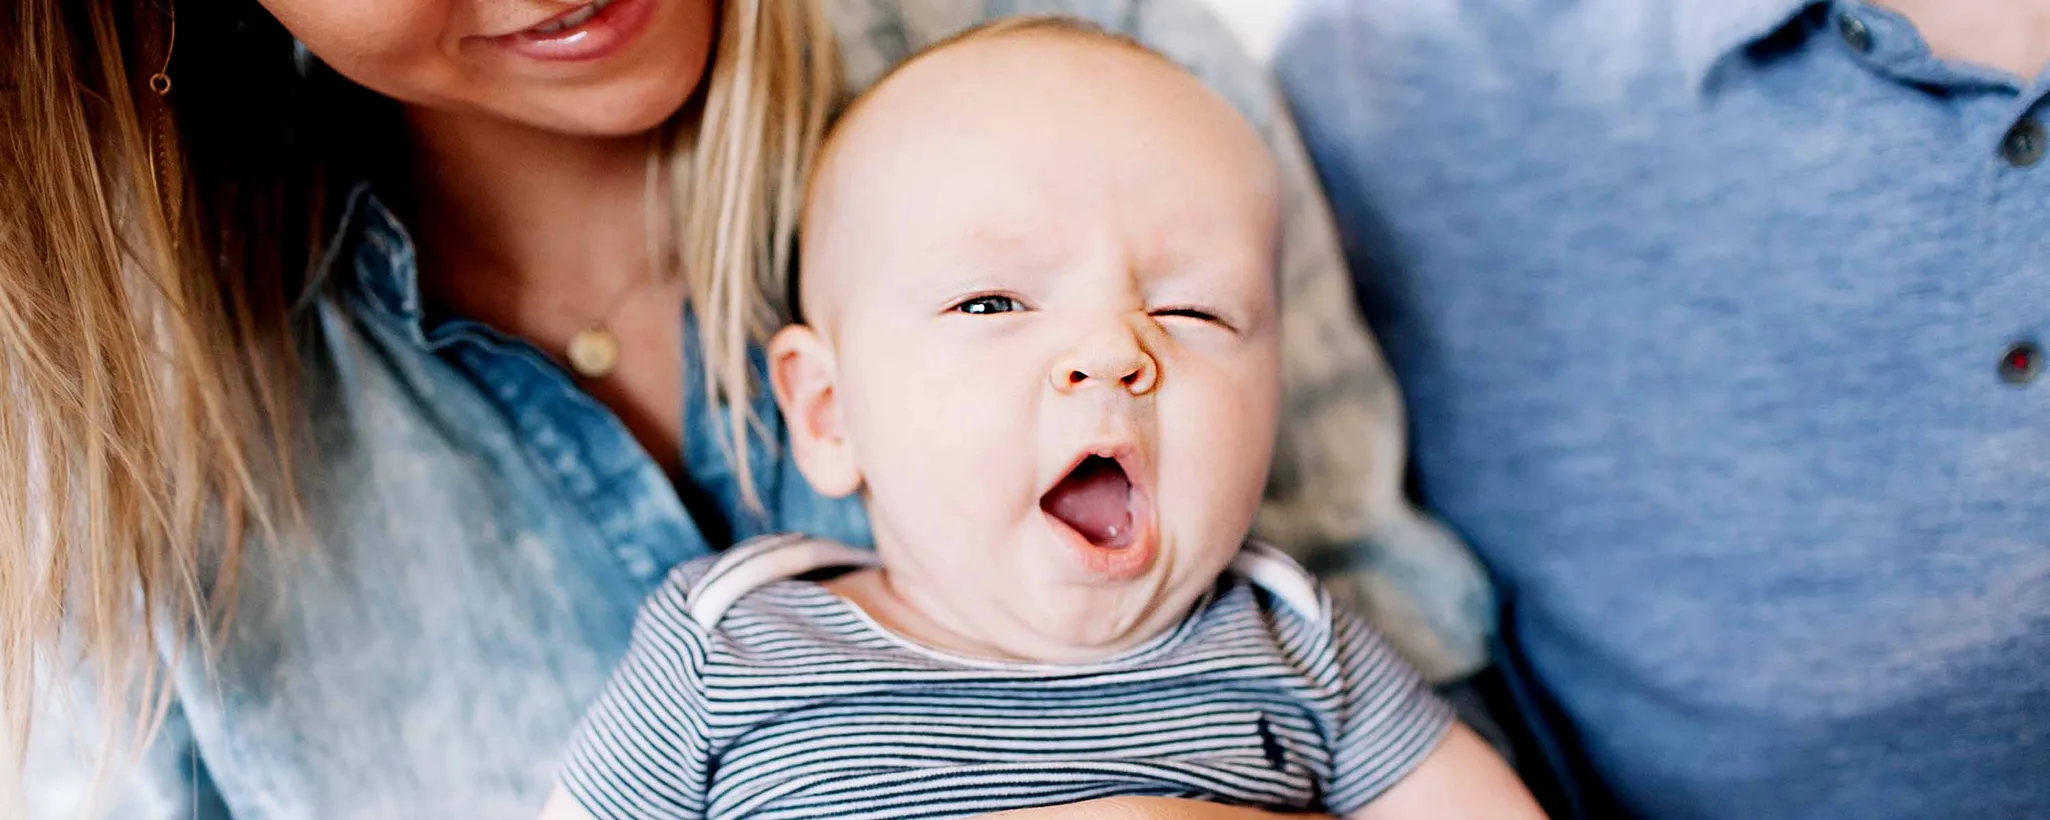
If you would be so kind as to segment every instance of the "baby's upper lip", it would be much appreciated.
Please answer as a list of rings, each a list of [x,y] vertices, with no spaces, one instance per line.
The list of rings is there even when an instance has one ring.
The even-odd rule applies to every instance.
[[[1092,457],[1108,458],[1116,462],[1125,475],[1134,492],[1150,497],[1151,465],[1143,449],[1128,440],[1101,442],[1084,447],[1073,456],[1067,465],[1042,486],[1039,497],[1044,498],[1086,461]]]

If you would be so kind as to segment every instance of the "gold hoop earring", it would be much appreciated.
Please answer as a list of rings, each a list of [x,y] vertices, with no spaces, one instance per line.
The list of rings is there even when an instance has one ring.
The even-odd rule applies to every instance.
[[[176,35],[175,0],[169,0],[164,9],[166,24],[165,42],[160,69],[147,78],[147,86],[157,99],[152,108],[149,124],[151,148],[150,161],[151,181],[164,217],[170,229],[169,239],[174,252],[180,243],[180,223],[182,219],[184,188],[182,175],[173,161],[174,141],[172,115],[168,98],[173,86],[169,70],[175,49]]]
[[[172,88],[172,81],[168,71],[175,48],[177,27],[176,20],[175,5],[167,7],[168,31],[167,42],[164,49],[163,61],[159,70],[148,78],[148,87],[160,98],[168,95]]]

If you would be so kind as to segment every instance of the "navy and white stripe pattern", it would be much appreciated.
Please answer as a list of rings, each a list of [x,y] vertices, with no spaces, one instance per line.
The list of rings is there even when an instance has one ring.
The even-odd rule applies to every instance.
[[[1170,632],[1102,663],[1063,665],[996,662],[941,653],[888,633],[853,605],[818,584],[786,579],[825,567],[871,564],[874,554],[820,541],[785,537],[761,540],[677,569],[644,606],[627,656],[576,734],[561,778],[569,791],[598,818],[887,818],[950,817],[1124,795],[1181,796],[1285,810],[1354,811],[1401,778],[1428,754],[1451,722],[1451,711],[1350,611],[1333,606],[1307,573],[1272,548],[1252,544],[1193,613]]]

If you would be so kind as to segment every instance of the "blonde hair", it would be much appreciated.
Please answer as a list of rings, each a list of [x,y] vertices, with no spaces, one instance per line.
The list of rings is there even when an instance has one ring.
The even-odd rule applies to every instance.
[[[0,18],[0,261],[0,576],[0,815],[18,805],[38,670],[61,677],[78,666],[94,680],[102,720],[99,762],[140,751],[159,727],[172,696],[169,674],[189,639],[205,653],[229,620],[246,541],[274,544],[299,527],[294,455],[302,452],[294,305],[311,281],[330,191],[390,156],[354,147],[393,134],[388,103],[321,71],[303,79],[292,70],[290,35],[250,0],[184,0],[144,0],[9,0]],[[731,409],[727,444],[749,501],[750,347],[779,321],[800,189],[838,83],[832,36],[818,9],[805,0],[724,0],[713,63],[701,90],[659,133],[676,221],[663,245],[699,319],[706,392]],[[169,95],[156,94],[149,78],[168,66]]]

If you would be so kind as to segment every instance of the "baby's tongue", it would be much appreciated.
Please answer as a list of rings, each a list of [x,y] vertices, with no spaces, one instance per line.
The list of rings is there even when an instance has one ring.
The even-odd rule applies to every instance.
[[[1068,525],[1096,546],[1123,547],[1133,528],[1129,506],[1131,486],[1127,476],[1114,460],[1091,456],[1042,498],[1041,508]]]

